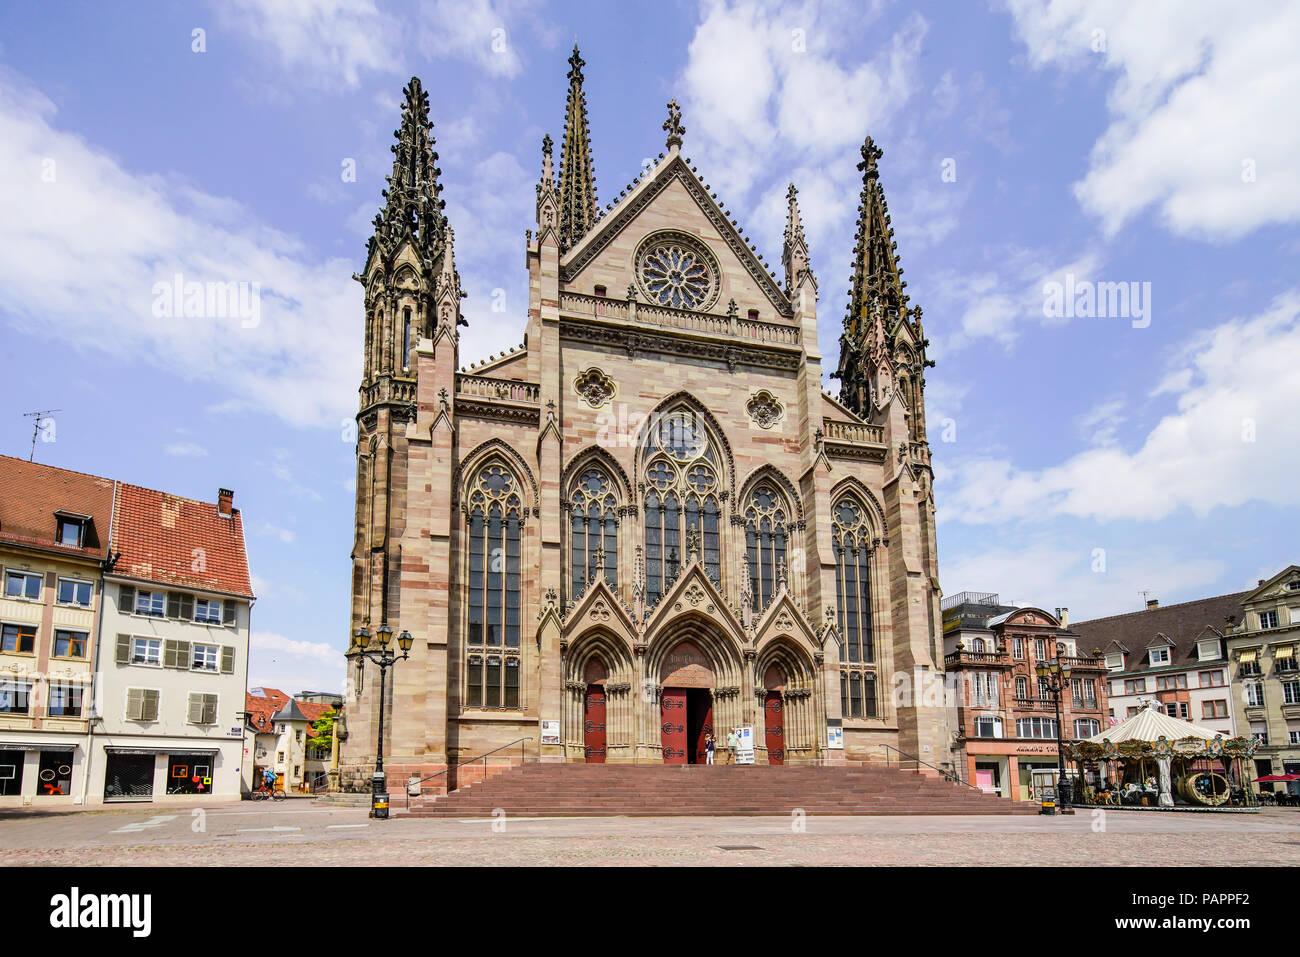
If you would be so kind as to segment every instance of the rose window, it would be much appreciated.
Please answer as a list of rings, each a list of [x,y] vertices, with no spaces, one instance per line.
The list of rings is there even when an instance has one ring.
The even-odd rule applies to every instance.
[[[650,304],[679,309],[705,309],[711,304],[718,294],[718,271],[713,258],[701,243],[683,234],[672,233],[655,235],[642,247],[637,263],[637,278]]]

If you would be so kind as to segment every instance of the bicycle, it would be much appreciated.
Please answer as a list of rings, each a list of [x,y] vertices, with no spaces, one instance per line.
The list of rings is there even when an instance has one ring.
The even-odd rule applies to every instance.
[[[280,788],[271,789],[264,784],[251,792],[251,799],[255,801],[264,800],[280,801],[286,799],[286,794],[284,790]]]

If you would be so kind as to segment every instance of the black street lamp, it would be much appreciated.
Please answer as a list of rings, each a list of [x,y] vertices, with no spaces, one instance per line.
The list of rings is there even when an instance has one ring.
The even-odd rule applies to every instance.
[[[356,659],[363,669],[363,660],[370,660],[379,667],[381,673],[377,754],[375,770],[372,779],[372,805],[370,816],[379,819],[388,819],[388,797],[383,766],[383,750],[386,680],[386,673],[397,661],[409,658],[409,652],[414,638],[404,629],[396,639],[402,653],[399,657],[388,649],[394,632],[385,620],[379,627],[374,639],[379,651],[367,651],[372,639],[369,629],[363,625],[354,634],[352,643],[346,655],[349,659]]]
[[[1040,689],[1047,691],[1054,702],[1056,719],[1056,732],[1058,759],[1058,800],[1063,812],[1072,802],[1071,789],[1065,771],[1062,729],[1061,698],[1069,683],[1072,669],[1067,665],[1063,665],[1057,658],[1050,662],[1039,661],[1035,669],[1036,674],[1040,680]]]

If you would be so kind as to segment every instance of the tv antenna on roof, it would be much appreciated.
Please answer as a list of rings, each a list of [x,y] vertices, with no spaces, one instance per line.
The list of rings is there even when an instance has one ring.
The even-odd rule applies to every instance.
[[[36,443],[39,436],[42,422],[45,417],[57,412],[61,412],[61,409],[52,409],[23,413],[24,417],[34,417],[34,427],[31,451],[29,455],[29,462],[34,460],[34,452]]]

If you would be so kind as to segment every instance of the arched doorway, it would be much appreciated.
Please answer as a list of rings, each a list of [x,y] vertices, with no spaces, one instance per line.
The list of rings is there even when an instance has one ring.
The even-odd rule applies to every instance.
[[[677,644],[664,656],[660,669],[660,728],[663,760],[665,764],[705,763],[705,745],[707,736],[713,733],[713,692],[715,677],[710,658],[692,641],[686,640]]]
[[[764,679],[765,692],[764,701],[765,746],[767,750],[769,764],[776,765],[784,764],[785,746],[784,693],[786,682],[784,671],[775,663],[767,667]]]
[[[586,665],[584,676],[586,685],[583,716],[583,738],[585,759],[587,763],[605,763],[607,748],[607,704],[606,691],[607,671],[602,661],[593,657]]]

